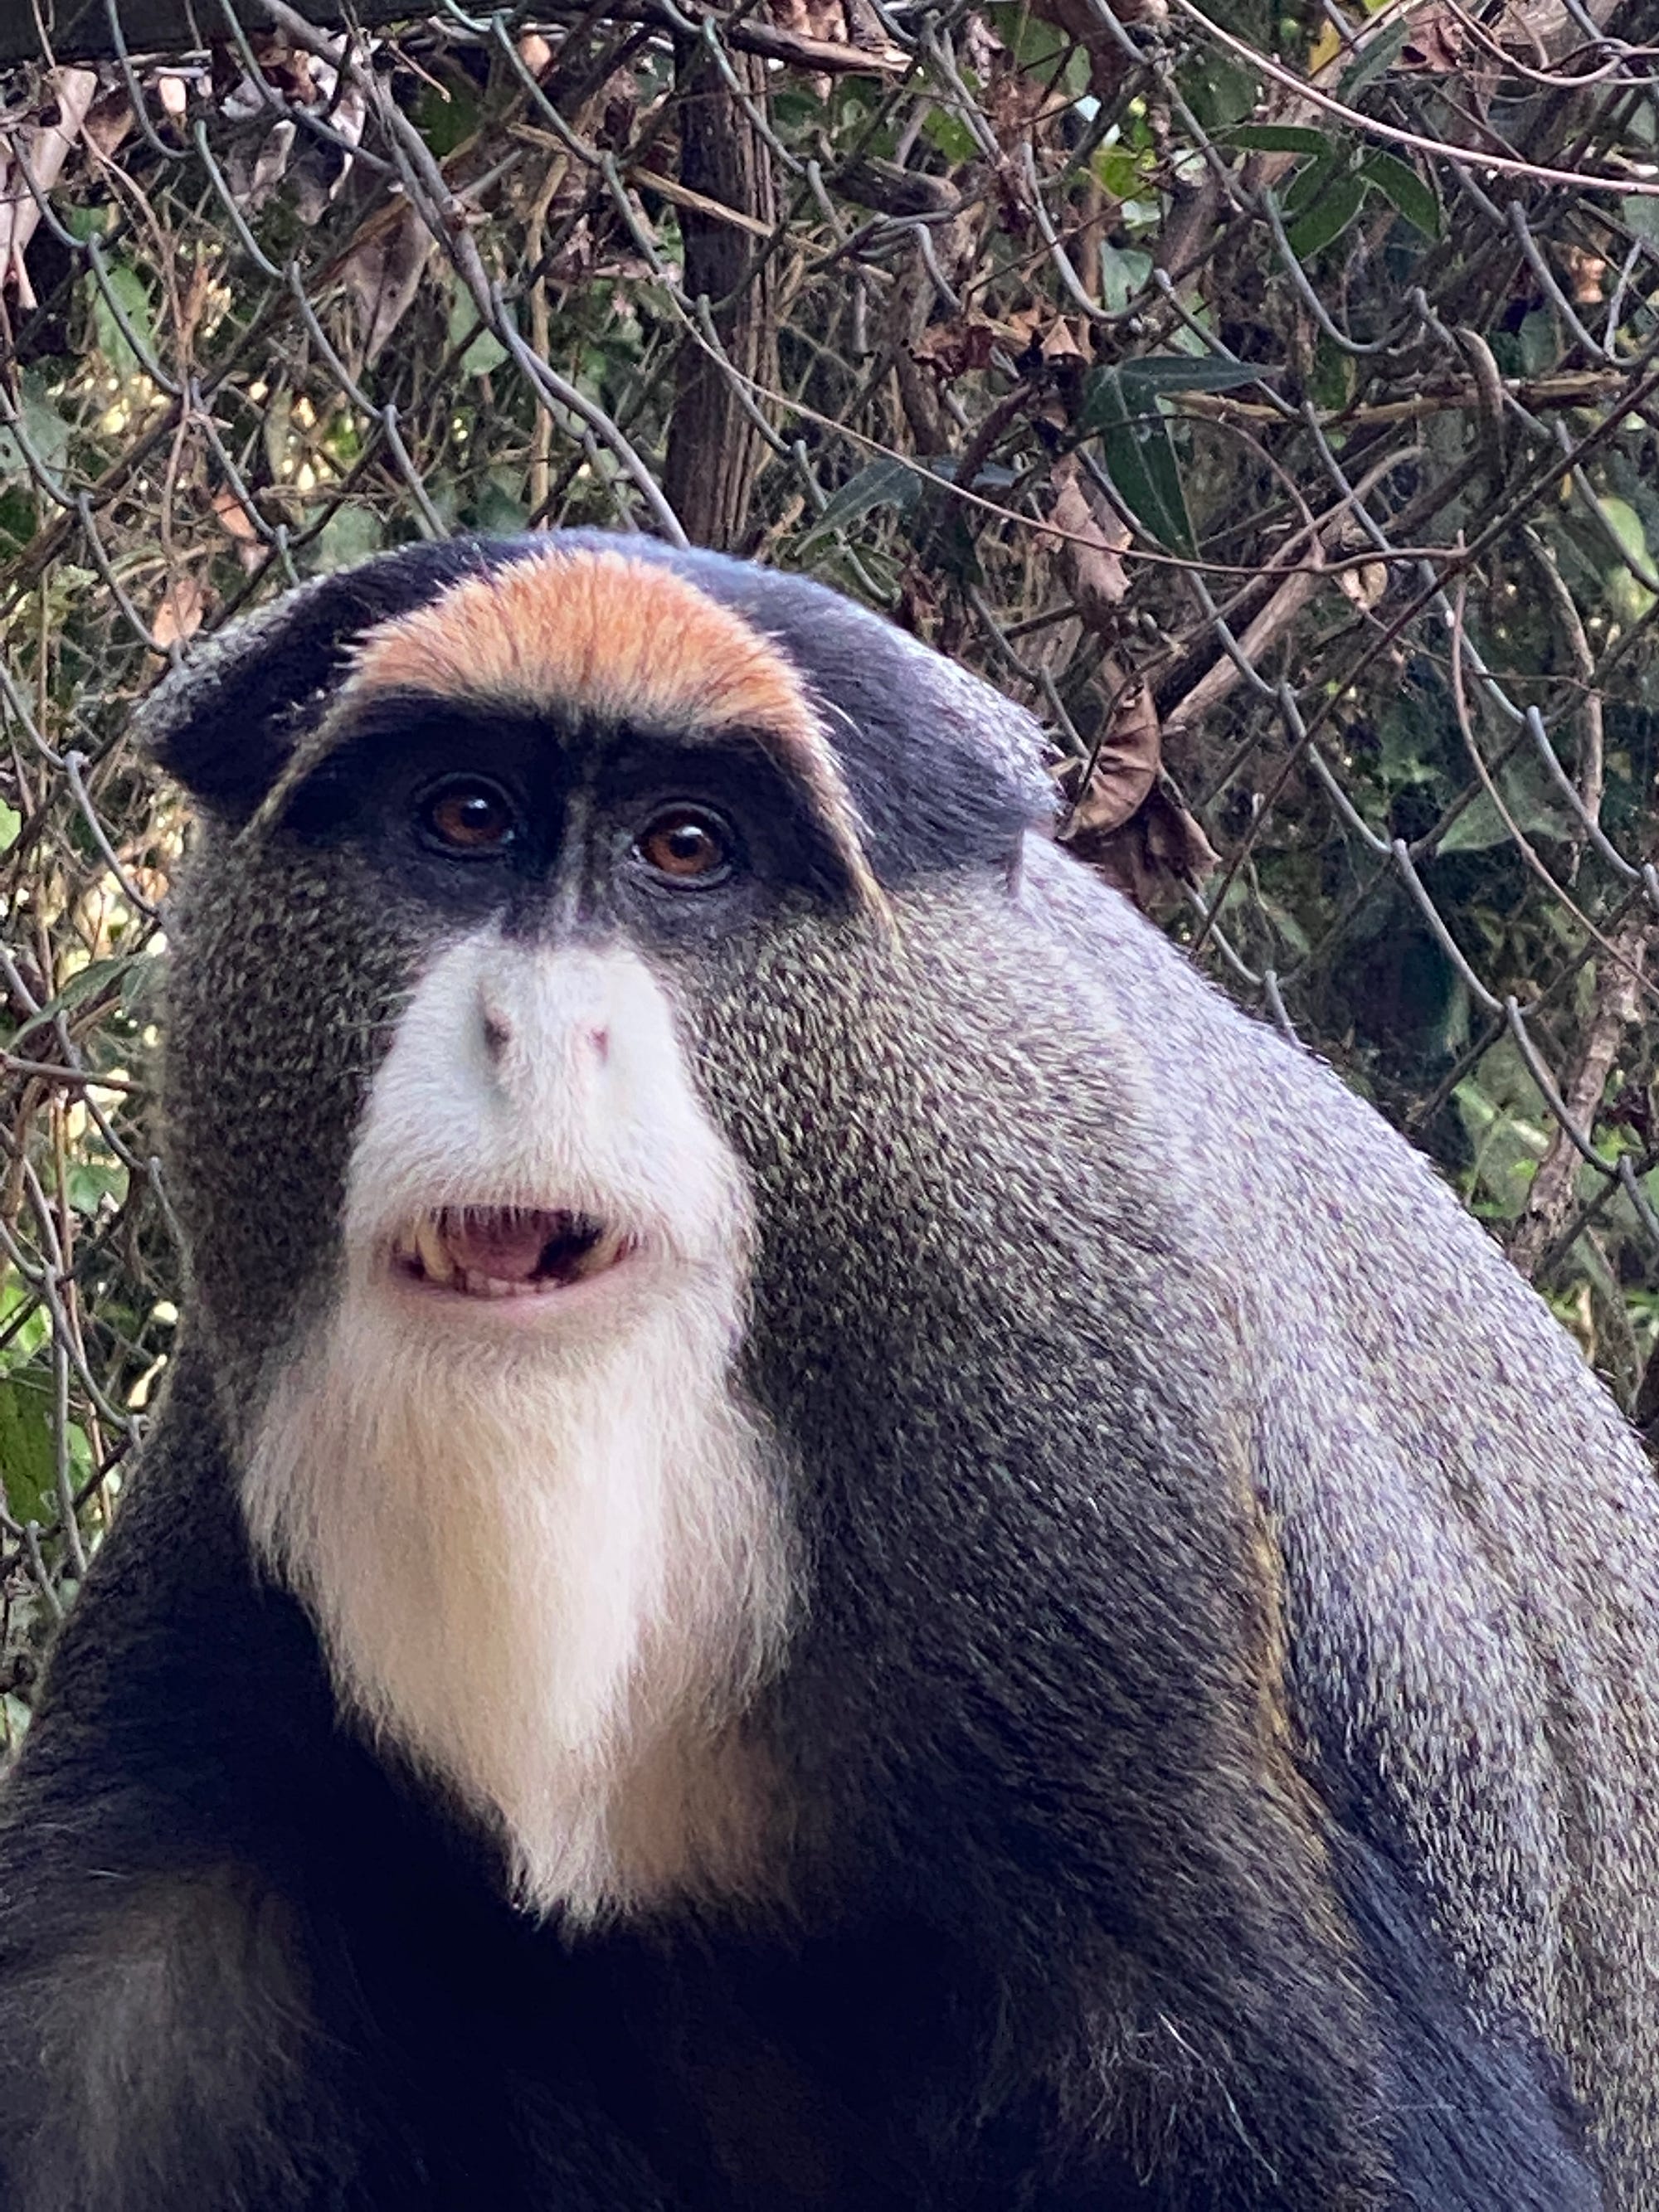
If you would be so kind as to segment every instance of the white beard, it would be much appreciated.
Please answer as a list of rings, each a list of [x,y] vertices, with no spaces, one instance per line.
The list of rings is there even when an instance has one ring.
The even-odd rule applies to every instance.
[[[776,1892],[775,1808],[763,1756],[740,1729],[743,1711],[780,1656],[789,1619],[792,1576],[771,1453],[733,1392],[728,1368],[741,1330],[744,1266],[732,1158],[696,1109],[696,1129],[663,1108],[663,1067],[653,1067],[659,1136],[678,1137],[681,1157],[655,1163],[711,1231],[672,1261],[642,1261],[626,1291],[548,1330],[499,1330],[491,1312],[429,1315],[386,1287],[382,1233],[411,1187],[430,1203],[437,1163],[410,1145],[408,1116],[432,1070],[430,1018],[444,993],[422,990],[376,1085],[352,1167],[344,1285],[338,1306],[302,1354],[279,1370],[252,1427],[242,1497],[257,1553],[313,1613],[343,1705],[500,1829],[520,1903],[586,1922],[690,1895],[758,1895]],[[515,1188],[591,1201],[592,1158],[553,1176],[546,1154],[570,1150],[569,1107],[535,1126]],[[489,957],[496,997],[502,968],[532,956],[497,947]],[[615,1218],[617,1162],[601,1177]],[[434,1119],[420,1120],[428,1155]]]

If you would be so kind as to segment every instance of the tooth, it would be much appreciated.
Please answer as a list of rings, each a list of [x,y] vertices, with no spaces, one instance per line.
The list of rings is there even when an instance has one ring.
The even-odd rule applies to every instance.
[[[428,1215],[421,1217],[415,1227],[414,1235],[416,1249],[425,1273],[433,1281],[449,1285],[455,1273],[447,1246],[436,1221]]]
[[[618,1229],[608,1231],[582,1256],[575,1271],[578,1279],[584,1279],[604,1271],[613,1264],[620,1255],[624,1240],[623,1231]]]

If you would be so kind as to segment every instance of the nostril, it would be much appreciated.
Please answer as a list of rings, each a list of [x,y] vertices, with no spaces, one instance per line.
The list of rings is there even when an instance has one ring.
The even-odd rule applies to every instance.
[[[487,1004],[483,1007],[483,1035],[487,1052],[492,1060],[500,1060],[511,1042],[512,1031],[508,1021],[495,1008]]]
[[[589,1027],[585,1033],[585,1040],[597,1060],[602,1064],[608,1059],[610,1042],[608,1029],[603,1026]]]

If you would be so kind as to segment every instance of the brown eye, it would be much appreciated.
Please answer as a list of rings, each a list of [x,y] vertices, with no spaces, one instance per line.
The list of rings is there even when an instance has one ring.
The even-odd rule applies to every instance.
[[[486,855],[500,851],[510,842],[517,826],[516,812],[505,793],[491,783],[471,779],[448,783],[426,799],[420,811],[421,825],[431,842],[453,853]]]
[[[692,807],[677,806],[658,814],[641,833],[635,849],[646,866],[659,877],[676,883],[709,882],[724,874],[732,861],[732,842],[729,831],[717,817]]]

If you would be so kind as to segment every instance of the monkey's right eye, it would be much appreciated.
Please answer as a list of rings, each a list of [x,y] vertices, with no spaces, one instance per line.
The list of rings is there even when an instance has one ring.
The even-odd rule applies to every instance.
[[[447,854],[488,857],[501,852],[513,842],[519,827],[517,811],[507,793],[493,782],[474,777],[449,779],[423,796],[417,811],[417,823],[425,842]]]

